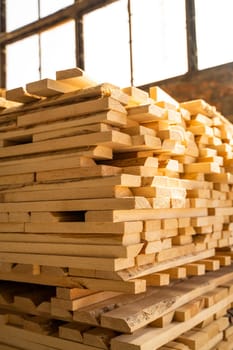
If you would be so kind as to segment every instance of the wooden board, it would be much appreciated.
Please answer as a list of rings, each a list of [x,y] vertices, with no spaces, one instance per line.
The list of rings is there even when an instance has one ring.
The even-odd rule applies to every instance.
[[[35,125],[48,122],[61,120],[62,119],[81,116],[87,115],[92,113],[96,113],[108,110],[113,110],[121,113],[125,113],[124,107],[117,101],[110,97],[105,97],[99,99],[72,104],[64,106],[60,106],[51,108],[51,109],[47,108],[46,110],[37,111],[18,117],[18,125],[19,127]]]
[[[74,88],[64,83],[50,79],[45,79],[37,81],[26,84],[26,90],[31,94],[40,96],[45,97],[54,96],[58,94],[74,91]]]

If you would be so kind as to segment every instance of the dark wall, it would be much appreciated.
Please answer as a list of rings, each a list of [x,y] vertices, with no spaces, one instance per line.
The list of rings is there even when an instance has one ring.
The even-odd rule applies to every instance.
[[[216,106],[218,111],[219,111],[233,122],[233,63],[229,63],[224,65],[192,73],[180,78],[175,78],[155,84],[159,86],[180,102],[201,98],[210,104]]]

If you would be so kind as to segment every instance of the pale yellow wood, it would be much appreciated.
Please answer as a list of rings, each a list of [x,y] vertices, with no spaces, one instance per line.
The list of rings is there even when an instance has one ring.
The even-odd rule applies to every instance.
[[[32,332],[15,327],[8,325],[2,325],[2,335],[0,335],[0,341],[5,340],[7,344],[20,345],[20,347],[26,350],[43,350],[48,348],[48,350],[56,348],[62,350],[68,349],[73,350],[77,349],[77,343],[71,341],[56,337],[48,335],[43,335]],[[78,345],[80,350],[95,350],[99,348],[97,348],[87,345],[79,343]]]
[[[179,106],[179,103],[172,97],[166,92],[159,87],[157,86],[151,86],[149,90],[150,97],[156,101],[165,101],[177,107]]]
[[[144,105],[127,107],[128,117],[133,120],[142,123],[157,121],[165,118],[165,110],[153,104],[146,104]]]
[[[189,264],[185,265],[186,271],[187,271],[187,275],[195,276],[199,275],[197,276],[205,274],[205,264],[195,263],[192,264]]]
[[[16,107],[20,105],[19,103],[14,101],[10,101],[4,98],[5,97],[0,97],[0,113],[3,110],[4,111],[8,109],[8,108],[12,108]]]
[[[122,172],[121,168],[102,165],[98,165],[94,167],[79,167],[78,169],[74,167],[67,169],[62,169],[46,171],[37,172],[36,176],[36,180],[39,182],[45,182],[57,180],[64,180],[81,179],[89,177],[97,177],[112,176],[121,174]],[[138,174],[134,174],[132,175],[136,175]]]
[[[32,138],[32,142],[37,142],[51,139],[55,139],[63,137],[67,137],[69,136],[86,134],[94,132],[101,132],[110,131],[113,129],[112,126],[104,123],[99,123],[95,124],[92,124],[81,126],[74,127],[76,126],[69,127],[65,127],[57,130],[41,132],[35,133]]]
[[[233,296],[228,296],[230,297],[225,298],[211,307],[203,310],[191,319],[184,323],[173,323],[161,329],[160,328],[156,329],[151,327],[149,327],[139,330],[131,335],[122,335],[113,339],[112,342],[112,350],[117,350],[120,348],[123,350],[139,350],[143,349],[146,350],[157,349],[161,346],[172,340],[180,334],[182,334],[190,329],[195,326],[202,321],[219,310],[223,309],[228,304],[230,300],[233,300]]]
[[[109,349],[111,339],[116,335],[116,332],[106,329],[98,327],[99,328],[95,328],[85,331],[83,335],[83,343],[91,346],[95,346],[101,349]]]
[[[124,198],[110,198],[88,199],[70,200],[66,200],[65,203],[61,200],[53,201],[38,201],[34,202],[14,203],[0,203],[0,211],[4,212],[8,212],[10,211],[14,212],[37,211],[77,211],[93,210],[94,211],[101,208],[101,210],[114,209],[118,208],[121,209],[137,209],[146,208],[150,209],[151,207],[148,201],[143,197],[128,197]],[[133,221],[137,220],[135,218]]]
[[[71,323],[67,323],[59,327],[59,337],[65,339],[81,343],[83,340],[83,332],[89,329],[91,327],[88,325],[82,324],[77,322],[73,323],[69,322]]]
[[[202,99],[196,99],[198,100],[193,100],[181,103],[180,104],[181,107],[186,109],[189,110],[192,115],[199,114],[197,113],[202,113],[206,115],[211,117],[215,116],[216,112],[216,108],[211,106]]]
[[[89,101],[81,102],[63,106],[59,106],[51,107],[51,109],[32,112],[18,117],[18,126],[20,127],[24,126],[37,125],[43,123],[61,120],[67,118],[87,115],[92,113],[96,113],[105,111],[112,110],[125,114],[125,108],[116,100],[110,97],[106,97],[102,98]]]
[[[13,156],[27,155],[52,151],[65,150],[90,146],[96,146],[101,145],[106,147],[115,148],[119,148],[126,147],[131,145],[131,137],[128,135],[114,130],[112,131],[100,132],[84,135],[65,137],[58,140],[49,140],[45,141],[37,142],[30,144],[22,145],[22,144],[14,146],[6,147],[0,149],[0,158],[5,158]]]
[[[95,292],[93,291],[80,288],[71,288],[57,287],[56,290],[56,297],[62,299],[70,300],[77,299],[77,298],[92,294]]]
[[[98,269],[98,270],[111,271],[121,270],[121,269],[134,266],[134,259],[118,259],[98,258],[84,257],[57,255],[32,254],[8,253],[0,253],[0,260],[3,262],[9,262],[27,264],[38,264],[43,265],[46,260],[46,266],[58,266],[62,267],[64,266],[76,268],[81,268],[85,265],[91,267]]]
[[[46,97],[54,96],[63,93],[67,93],[75,90],[73,88],[67,84],[51,79],[45,78],[47,79],[44,79],[26,84],[26,90],[31,94]]]
[[[16,88],[9,90],[6,91],[6,99],[8,100],[17,102],[22,103],[28,103],[35,102],[41,99],[40,98],[40,97],[27,92],[23,87],[19,87],[17,88]]]
[[[173,311],[159,318],[151,323],[150,324],[151,327],[158,327],[162,328],[168,326],[173,320],[175,312]]]
[[[171,279],[182,279],[186,278],[187,274],[186,272],[186,268],[184,267],[173,267],[175,268],[171,268],[167,270],[162,271],[169,274]]]
[[[38,243],[26,242],[22,243],[18,242],[1,242],[0,252],[4,252],[17,253],[40,254],[48,254],[52,256],[58,255],[65,256],[79,257],[120,258],[132,258],[138,255],[144,244],[138,244],[126,246],[112,245],[76,244],[75,243],[71,244],[47,243]]]
[[[202,162],[204,163],[198,163],[186,164],[184,167],[185,172],[188,173],[207,173],[205,174],[214,173],[220,173],[220,169],[218,164],[216,163],[208,163]]]
[[[84,71],[77,67],[73,68],[72,68],[65,70],[61,70],[56,72],[56,77],[57,81],[61,81],[66,84],[70,85],[74,88],[77,89],[81,89],[90,87],[98,85],[97,84],[97,83],[88,77],[85,71]]]
[[[106,221],[117,222],[128,221],[143,220],[166,219],[168,218],[187,217],[205,216],[208,214],[206,208],[190,208],[186,209],[166,209],[162,211],[159,209],[135,210],[127,211],[121,210],[105,211],[99,212],[101,211],[93,211],[87,212],[85,217],[87,221],[101,221],[105,220]]]
[[[34,181],[34,173],[30,173],[32,172],[28,173],[27,173],[15,175],[5,175],[1,176],[0,174],[0,186],[6,186],[20,184],[32,184]]]
[[[121,90],[128,95],[129,95],[129,105],[137,105],[144,104],[149,102],[149,96],[147,92],[135,87],[131,86],[130,87],[126,87]]]
[[[197,314],[203,309],[205,305],[204,300],[201,296],[200,298],[194,300],[180,307],[175,310],[174,320],[178,322],[185,322],[193,317]]]
[[[169,274],[163,273],[156,273],[144,277],[144,278],[146,281],[148,286],[160,286],[169,285],[170,281]]]
[[[50,223],[48,224],[43,222],[43,217],[41,223],[38,218],[37,222],[25,224],[25,231],[29,233],[54,233],[87,234],[97,233],[104,234],[128,234],[142,231],[142,222],[138,221],[126,222],[117,223],[103,222],[70,222]],[[39,216],[43,213],[38,213]]]
[[[51,300],[51,308],[59,308],[71,311],[74,311],[83,307],[91,305],[103,300],[108,299],[109,299],[118,295],[120,293],[103,291],[104,292],[99,292],[93,293],[89,295],[83,296],[73,300],[68,300],[52,297]]]

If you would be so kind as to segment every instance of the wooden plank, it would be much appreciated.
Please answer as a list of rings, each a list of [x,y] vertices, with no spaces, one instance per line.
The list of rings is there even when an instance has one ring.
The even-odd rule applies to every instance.
[[[55,233],[60,234],[58,233],[83,234],[89,234],[93,233],[98,234],[128,234],[142,231],[142,222],[138,221],[133,221],[131,222],[112,223],[108,222],[73,222],[49,223],[49,225],[46,223],[25,223],[25,231],[33,233]]]
[[[78,288],[71,288],[57,287],[56,290],[56,297],[60,299],[71,300],[88,295],[95,293],[94,291]]]
[[[144,276],[144,278],[146,281],[148,286],[160,286],[169,285],[170,281],[170,279],[169,274],[163,273],[155,273],[150,275]]]
[[[83,296],[73,300],[68,300],[52,297],[51,300],[51,304],[52,314],[53,312],[53,308],[60,308],[66,310],[74,311],[82,308],[99,302],[105,300],[107,300],[120,294],[119,293],[106,291],[105,291],[101,292],[99,292],[93,293],[89,295]]]
[[[47,79],[44,79],[26,84],[26,90],[31,94],[39,96],[46,97],[54,96],[59,94],[66,93],[73,91],[74,91],[74,88],[73,88],[67,84],[51,79],[45,78]]]
[[[0,186],[6,186],[20,184],[32,184],[34,181],[34,173],[22,173],[24,174],[9,175],[5,175],[1,176],[0,174]]]
[[[141,183],[141,179],[139,176],[128,174],[120,174],[122,175],[117,175],[105,177],[97,177],[93,178],[81,179],[77,181],[62,182],[50,183],[40,183],[32,185],[25,185],[21,190],[22,192],[29,191],[53,190],[55,189],[60,190],[60,189],[83,188],[101,187],[105,186],[110,187],[110,186],[118,188],[131,187],[139,187]],[[5,191],[2,193],[13,193],[18,191],[18,189],[11,189]]]
[[[114,331],[98,327],[96,328],[95,328],[85,331],[83,335],[83,340],[84,344],[87,344],[91,346],[95,346],[102,349],[109,349],[111,339],[117,334]]]
[[[61,164],[64,169],[68,169],[76,167],[88,167],[95,166],[95,162],[92,159],[85,157],[66,154],[67,155],[54,156],[40,157],[26,161],[27,160],[21,160],[17,162],[12,162],[12,165],[9,161],[5,163],[7,164],[1,165],[1,175],[25,174],[26,173],[39,171],[43,171],[56,170],[61,169]]]
[[[32,135],[38,135],[37,137],[41,139],[41,140],[49,138],[52,134],[52,136],[56,135],[58,131],[64,129],[78,128],[83,129],[86,127],[91,128],[93,124],[97,124],[102,123],[108,126],[116,126],[121,127],[126,125],[126,115],[122,113],[113,110],[109,110],[101,113],[94,113],[90,115],[82,117],[69,119],[64,121],[55,121],[45,124],[38,125],[22,129],[23,128],[8,130],[10,131],[2,132],[0,134],[0,140],[17,140],[22,139],[32,138]]]
[[[66,84],[68,84],[72,86],[76,89],[81,89],[89,87],[96,86],[97,84],[96,82],[89,78],[85,72],[86,71],[84,71],[77,67],[73,68],[72,68],[65,70],[61,70],[56,72],[56,78],[58,82],[61,81]]]
[[[147,105],[133,106],[127,107],[128,117],[133,120],[142,123],[157,121],[165,118],[165,110],[153,104],[145,104]]]
[[[121,210],[105,211],[101,212],[97,211],[91,211],[86,213],[85,217],[87,221],[104,221],[102,220],[113,222],[133,221],[138,220],[149,220],[160,219],[175,218],[186,217],[207,216],[208,212],[206,208],[179,208],[177,209],[174,208],[170,209],[164,209],[162,212],[161,209],[134,210],[128,211]]]
[[[211,106],[202,99],[195,99],[197,100],[193,100],[185,102],[180,103],[180,106],[185,109],[186,109],[193,115],[200,113],[202,113],[208,116],[213,117],[216,113],[216,108]]]
[[[60,234],[55,233],[54,235],[48,234],[30,234],[24,235],[15,233],[10,233],[9,232],[0,233],[0,242],[16,242],[38,243],[42,243],[73,244],[85,244],[89,245],[92,244],[101,246],[102,245],[131,246],[129,245],[139,244],[141,241],[140,232],[132,233],[124,235],[125,234],[118,234],[114,235],[108,234],[95,234],[91,233],[85,234],[66,234],[68,233]]]
[[[41,254],[54,256],[56,255],[78,257],[85,257],[124,258],[132,258],[138,255],[144,244],[138,244],[126,246],[116,245],[96,245],[92,244],[88,245],[80,244],[67,244],[51,243],[42,243],[22,242],[24,243],[16,242],[1,242],[0,252],[23,253],[34,254]]]
[[[101,315],[118,307],[126,305],[132,302],[137,302],[141,301],[146,297],[151,295],[151,294],[155,295],[156,294],[150,286],[145,293],[134,295],[130,295],[126,294],[122,295],[112,298],[108,301],[99,302],[94,305],[83,308],[74,312],[74,320],[77,321],[84,322],[88,324],[100,326],[100,321]]]
[[[165,315],[164,315],[151,323],[150,324],[151,327],[159,327],[161,328],[166,326],[170,324],[172,321],[174,317],[174,313],[176,312],[173,311],[169,313]]]
[[[137,244],[141,243],[140,232],[136,233],[132,233],[124,235],[120,234],[111,235],[109,234],[81,234],[82,235],[76,234],[70,235],[66,233],[57,235],[57,233],[51,235],[49,234],[29,234],[25,235],[25,233],[21,234],[17,233],[8,233],[8,230],[7,233],[0,233],[0,242],[35,243],[47,243],[60,244],[58,245],[65,244],[63,245],[69,244],[100,245],[128,246]]]
[[[106,271],[115,271],[120,270],[127,267],[134,266],[134,259],[117,259],[99,258],[67,256],[62,255],[56,256],[57,255],[34,254],[7,253],[0,253],[0,262],[7,262],[27,264],[34,264],[43,265],[46,260],[46,265],[49,266],[66,267],[81,268],[81,269],[85,266],[93,267],[95,269]]]
[[[68,169],[62,169],[46,171],[37,172],[36,177],[37,182],[44,182],[71,179],[83,179],[94,177],[94,178],[99,177],[112,176],[121,174],[122,172],[121,168],[114,167],[110,166],[101,165],[97,165],[94,167],[85,167],[75,168],[75,167]]]
[[[131,86],[129,87],[123,88],[122,91],[128,95],[129,95],[129,100],[128,105],[136,105],[145,104],[149,102],[149,97],[148,93],[141,89]]]
[[[202,297],[200,297],[176,309],[175,312],[174,320],[178,322],[185,322],[193,317],[197,314],[203,309],[205,305],[204,300]]]
[[[168,259],[160,263],[155,263],[151,265],[147,266],[138,268],[137,267],[131,268],[128,270],[119,271],[118,274],[123,280],[127,280],[130,278],[139,278],[144,276],[145,275],[153,273],[158,272],[178,266],[183,265],[186,263],[189,263],[203,259],[213,256],[215,252],[214,249],[209,249],[211,250],[207,250],[195,253],[185,256],[181,256],[177,257],[174,259]]]
[[[117,148],[126,147],[131,145],[131,139],[129,135],[114,130],[112,131],[103,132],[97,133],[99,132],[86,135],[81,135],[61,138],[59,141],[55,139],[53,140],[43,141],[30,144],[21,144],[13,146],[4,147],[0,149],[0,158],[4,158],[22,155],[29,155],[43,152],[43,153],[47,152],[70,149],[79,148],[90,146],[96,146],[101,145],[106,147]]]
[[[158,86],[153,86],[149,88],[149,96],[156,101],[163,101],[167,102],[177,108],[179,107],[179,103],[171,96]]]
[[[77,349],[77,343],[71,341],[56,337],[47,335],[44,335],[26,330],[21,329],[8,325],[2,325],[2,329],[4,336],[0,335],[0,339],[8,339],[7,343],[12,343],[14,338],[18,344],[31,344],[35,343],[37,347],[29,347],[27,346],[22,348],[28,349],[39,350],[48,350],[40,346],[43,345],[46,347],[50,347],[61,350],[66,350],[68,349],[73,350]],[[98,348],[78,343],[79,350],[97,350]]]
[[[125,114],[125,110],[123,106],[117,101],[110,97],[103,97],[103,98],[87,101],[72,104],[64,106],[59,106],[50,108],[46,108],[46,110],[42,110],[29,113],[25,115],[17,117],[17,121],[18,127],[36,125],[47,122],[56,121],[67,118],[75,117],[101,112],[107,110],[113,110]]]
[[[33,142],[36,142],[63,137],[67,137],[69,136],[86,134],[96,132],[101,132],[110,131],[112,130],[112,126],[107,124],[102,123],[98,123],[96,124],[91,124],[83,126],[79,126],[75,127],[76,126],[61,128],[57,130],[47,131],[42,132],[34,133],[32,138]]]
[[[0,203],[0,212],[10,212],[8,211],[16,212],[45,211],[79,211],[92,210],[94,211],[98,208],[104,211],[104,210],[112,208],[112,209],[121,208],[129,209],[140,208],[150,208],[148,201],[142,197],[128,197],[124,198],[117,198],[95,199],[83,199],[78,200],[54,201],[33,202],[15,203]]]
[[[70,322],[63,325],[59,326],[59,337],[65,339],[81,343],[83,342],[83,333],[89,329],[90,327],[89,325],[83,324],[77,322],[73,323]]]
[[[14,89],[8,90],[6,92],[6,99],[8,100],[17,102],[22,103],[28,103],[35,102],[40,100],[40,97],[38,96],[33,95],[29,93],[22,87],[19,87]]]
[[[1,97],[0,98],[0,113],[3,109],[3,113],[5,109],[6,110],[10,108],[13,108],[19,106],[19,103],[7,100],[5,98]]]
[[[167,287],[163,287],[163,293],[159,295],[156,299],[156,303],[158,307],[155,308],[155,297],[152,296],[145,299],[140,303],[130,303],[129,305],[110,311],[102,316],[101,321],[101,325],[104,327],[114,329],[120,331],[127,332],[133,332],[139,329],[145,325],[164,315],[165,314],[174,310],[181,305],[185,304],[186,300],[188,302],[192,299],[199,296],[205,292],[212,289],[210,286],[206,289],[206,285],[194,285],[197,287],[183,283],[184,289],[176,289],[175,287],[171,290]],[[200,291],[203,287],[203,293],[200,293]],[[152,313],[149,311],[153,309]],[[144,315],[148,315],[145,317]],[[186,286],[188,289],[187,291]]]
[[[1,221],[0,226],[0,232],[24,232],[24,223],[9,223],[11,222],[3,223]]]
[[[18,107],[1,111],[1,120],[9,120],[8,116],[14,117],[27,111],[32,111],[37,109],[41,107],[43,108],[51,106],[55,106],[63,104],[78,102],[90,99],[104,97],[108,97],[110,96],[115,99],[119,101],[125,105],[127,105],[128,101],[127,95],[123,93],[120,89],[113,85],[108,83],[104,83],[96,86],[84,89],[79,90],[54,97],[46,99],[42,99],[41,101],[31,104],[21,105],[14,103],[13,105]]]
[[[132,197],[132,192],[128,188],[120,186],[113,186],[104,186],[103,188],[97,187],[77,187],[60,189],[58,193],[58,189],[52,189],[40,190],[38,189],[30,191],[18,191],[6,192],[0,195],[2,202],[19,202],[38,201],[42,201],[74,199],[109,198],[117,198]]]
[[[166,327],[160,329],[156,329],[148,327],[137,331],[132,335],[122,335],[113,339],[111,343],[112,350],[116,350],[120,348],[123,350],[146,350],[157,349],[161,346],[172,340],[179,335],[190,329],[194,327],[203,320],[209,317],[209,316],[222,309],[231,302],[232,302],[233,298],[232,296],[228,296],[213,306],[207,309],[205,309],[189,320],[184,323],[172,323]]]
[[[218,164],[217,163],[212,163],[204,162],[200,163],[184,164],[184,169],[186,173],[204,173],[208,174],[215,173],[220,173],[220,168]]]
[[[198,332],[190,330],[186,332],[177,338],[177,340],[185,344],[191,348],[193,350],[197,350],[204,346],[208,340],[208,336],[206,333],[198,331]]]

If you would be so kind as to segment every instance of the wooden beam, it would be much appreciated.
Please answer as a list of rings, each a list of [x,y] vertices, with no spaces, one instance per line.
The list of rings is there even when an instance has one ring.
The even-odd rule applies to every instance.
[[[195,9],[195,1],[193,0],[186,0],[185,4],[186,6],[186,18],[187,38],[187,45],[188,65],[188,71],[190,72],[197,71],[198,62],[197,61],[197,44],[196,40]]]

